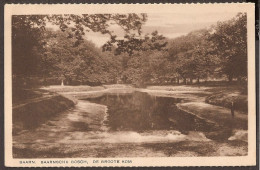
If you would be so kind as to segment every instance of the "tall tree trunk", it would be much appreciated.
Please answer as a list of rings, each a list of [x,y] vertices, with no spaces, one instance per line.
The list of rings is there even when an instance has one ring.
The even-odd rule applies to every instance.
[[[183,81],[186,86],[187,81],[186,83],[186,78],[184,78]]]
[[[177,84],[179,84],[179,77],[177,77]]]
[[[228,81],[231,82],[232,82],[233,78],[233,75],[229,75],[228,77]]]
[[[193,80],[194,79],[190,78],[190,84],[192,84]]]
[[[170,81],[171,84],[173,84],[174,80],[174,78],[171,78]]]
[[[199,77],[197,77],[197,84],[201,83],[200,82]]]

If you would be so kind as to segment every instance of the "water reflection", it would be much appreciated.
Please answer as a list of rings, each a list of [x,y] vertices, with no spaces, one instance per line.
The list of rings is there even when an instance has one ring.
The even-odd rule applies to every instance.
[[[176,103],[181,102],[181,100],[179,99],[168,97],[159,97],[151,96],[146,93],[140,92],[136,92],[129,94],[107,94],[98,98],[86,99],[92,102],[108,106],[108,115],[105,124],[109,127],[111,131],[135,131],[140,132],[150,130],[177,130],[185,134],[189,131],[206,131],[210,129],[210,126],[204,121],[199,119],[192,115],[187,113],[180,110],[176,107]]]

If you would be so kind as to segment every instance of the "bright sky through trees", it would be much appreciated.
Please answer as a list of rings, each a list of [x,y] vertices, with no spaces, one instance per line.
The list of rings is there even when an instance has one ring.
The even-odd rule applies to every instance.
[[[148,13],[148,20],[143,27],[143,33],[150,33],[156,30],[163,35],[168,38],[175,38],[179,36],[184,35],[194,30],[205,28],[210,26],[215,23],[219,21],[223,21],[228,20],[235,16],[238,13],[224,13],[226,14],[218,13],[210,13],[206,15],[203,13],[190,14],[184,13],[181,15],[178,13],[166,14],[168,13],[162,14],[163,13],[158,14],[154,13],[154,14],[150,13],[149,15]],[[90,32],[86,34],[87,39],[92,41],[93,42],[99,47],[101,47],[108,39],[109,41],[109,36],[107,35],[103,35],[100,33],[96,33]],[[121,30],[119,26],[115,25],[111,29],[120,36],[123,36],[124,32]]]
[[[196,13],[192,14],[188,13],[184,13],[180,15],[180,13],[170,13],[172,14],[167,13],[163,14],[164,13],[149,13],[147,22],[143,26],[143,34],[150,33],[156,30],[161,34],[168,38],[175,38],[180,36],[185,35],[192,31],[208,27],[214,24],[219,21],[225,21],[230,19],[238,13],[234,12],[232,13],[210,13],[206,15],[203,13]],[[91,41],[97,45],[97,47],[101,47],[105,42],[109,40],[109,35],[104,35],[98,32],[97,33],[89,32],[85,34],[86,39]],[[118,37],[122,37],[124,34],[123,30],[117,25],[113,25],[110,29],[114,31],[118,36]],[[58,26],[52,26],[51,24],[47,24],[47,27],[51,27],[58,30]]]

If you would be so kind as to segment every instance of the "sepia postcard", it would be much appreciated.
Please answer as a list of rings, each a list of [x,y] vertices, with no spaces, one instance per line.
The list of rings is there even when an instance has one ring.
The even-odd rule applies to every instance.
[[[143,167],[208,166],[256,166],[256,122],[255,47],[255,7],[253,3],[211,3],[207,4],[50,4],[5,4],[4,38],[5,130],[5,165],[9,167]]]

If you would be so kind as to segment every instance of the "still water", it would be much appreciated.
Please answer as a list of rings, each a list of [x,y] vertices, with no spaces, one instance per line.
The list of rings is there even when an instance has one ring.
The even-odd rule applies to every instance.
[[[131,131],[140,132],[150,130],[175,130],[179,131],[184,134],[190,131],[206,131],[210,130],[210,126],[205,122],[197,118],[193,115],[187,113],[180,110],[176,107],[176,103],[181,102],[181,99],[169,97],[160,97],[152,96],[142,92],[134,92],[130,94],[106,94],[100,97],[94,98],[84,99],[93,103],[101,104],[107,106],[107,116],[104,122],[104,126],[108,127],[110,131]]]

